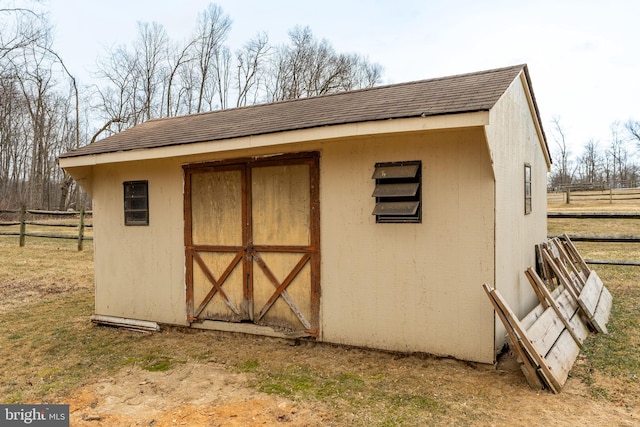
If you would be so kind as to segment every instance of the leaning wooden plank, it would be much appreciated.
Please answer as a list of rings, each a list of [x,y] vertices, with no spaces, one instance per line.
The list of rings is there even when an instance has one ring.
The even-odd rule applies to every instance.
[[[558,257],[559,255],[558,249],[554,242],[553,243],[553,239],[546,241],[546,249],[550,251],[555,257]]]
[[[545,308],[547,308],[552,300],[556,298],[564,288],[562,286],[556,287],[553,291],[549,291],[544,281],[532,267],[528,267],[525,271],[525,275],[531,285],[539,300],[541,305]]]
[[[538,264],[538,270],[542,276],[543,280],[547,282],[552,287],[555,285],[552,278],[552,273],[550,270],[550,268],[544,258],[542,252],[545,244],[538,244],[535,246],[536,250],[536,260]]]
[[[599,300],[603,285],[591,274],[588,279],[586,284],[582,291],[579,295],[578,302],[588,319],[592,319],[595,314],[596,308]]]
[[[555,312],[565,327],[580,347],[588,333],[586,326],[581,321],[579,315],[577,315],[578,305],[570,297],[567,290],[563,289],[558,293],[550,293],[542,280],[530,266],[525,272],[528,279],[533,288],[547,301],[549,305]]]
[[[584,285],[586,281],[587,275],[583,274],[576,264],[576,260],[569,254],[563,242],[556,238],[554,241],[556,244],[560,255],[560,259],[564,262],[565,266],[570,274],[572,279],[578,288],[581,290]]]
[[[537,273],[530,267],[525,271],[525,275],[529,281],[539,301],[541,307],[545,309],[549,307],[549,300],[546,296],[541,289],[534,281],[538,279],[542,282]],[[542,287],[546,288],[543,282]],[[531,275],[535,275],[535,279],[533,276]]]
[[[560,336],[554,345],[546,355],[545,358],[554,374],[558,382],[560,387],[564,386],[568,377],[568,374],[575,362],[579,353],[580,349],[579,347],[566,329]]]
[[[610,303],[608,309],[604,305],[601,311],[600,315],[596,317],[597,308],[602,292],[605,288],[601,281],[595,272],[592,272],[589,277],[586,284],[581,293],[578,299],[578,303],[595,330],[601,333],[608,333],[606,326],[606,321],[608,321],[608,311],[610,311]],[[606,295],[603,304],[608,298]],[[610,297],[610,292],[606,292]]]
[[[560,282],[569,292],[573,298],[577,301],[579,293],[575,287],[575,284],[567,276],[566,271],[562,268],[563,266],[559,263],[555,259],[548,250],[544,250],[543,255],[551,267],[554,273]]]
[[[586,263],[573,243],[570,239],[566,233],[562,236],[564,241],[565,246],[568,248],[570,253],[574,259],[577,263],[580,269],[583,273],[586,279],[589,275],[591,270]]]
[[[525,317],[520,320],[522,327],[526,330],[530,328],[538,319],[545,311],[547,307],[539,304],[528,313]]]
[[[542,355],[546,355],[554,345],[565,329],[565,326],[556,312],[549,306],[540,317],[526,332],[528,338],[535,348],[538,353]]]
[[[551,252],[550,253],[556,265],[566,279],[571,281],[573,289],[575,289],[576,294],[578,294],[584,285],[584,281],[581,277],[574,264],[566,252],[562,243],[557,238],[552,240],[555,251]]]
[[[598,304],[596,308],[596,312],[593,319],[594,323],[601,326],[603,330],[603,333],[609,333],[606,324],[608,323],[611,310],[612,306],[612,296],[606,287],[603,286],[602,290]]]
[[[521,339],[507,319],[505,314],[495,299],[492,292],[493,288],[486,284],[483,284],[483,288],[490,300],[495,310],[506,329],[510,341],[512,345],[512,350],[522,364],[522,371],[530,387],[534,389],[543,389],[544,387],[538,374],[537,369],[532,362],[529,355],[527,354]]]
[[[589,330],[586,323],[582,319],[580,310],[576,301],[569,295],[567,291],[565,291],[555,300],[558,308],[569,321],[569,326],[567,329],[574,337],[581,347],[582,344],[589,334]]]
[[[559,393],[561,388],[557,379],[546,362],[543,355],[538,352],[528,337],[525,331],[516,316],[498,291],[491,288],[490,294],[501,312],[503,313],[507,323],[512,327],[516,335],[522,338],[520,341],[525,353],[537,367],[537,371],[543,380],[546,386],[554,393]]]

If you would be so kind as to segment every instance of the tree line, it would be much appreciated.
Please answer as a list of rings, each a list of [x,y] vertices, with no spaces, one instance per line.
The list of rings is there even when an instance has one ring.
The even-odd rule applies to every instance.
[[[287,43],[273,45],[265,32],[258,32],[239,48],[233,51],[227,44],[233,21],[217,4],[211,4],[197,16],[191,36],[182,41],[173,40],[160,23],[138,22],[136,38],[128,44],[108,48],[98,57],[91,85],[81,85],[56,52],[51,27],[38,2],[25,0],[23,8],[0,0],[0,209],[26,204],[32,208],[63,209],[83,203],[84,198],[74,182],[56,164],[57,156],[69,150],[121,131],[150,119],[175,116],[325,94],[375,86],[382,79],[382,68],[359,54],[336,52],[329,41],[316,38],[309,27],[296,27],[290,30]]]
[[[211,4],[195,18],[191,35],[183,40],[173,40],[160,23],[138,22],[136,36],[130,43],[111,47],[101,53],[96,63],[91,84],[77,81],[74,71],[67,68],[63,58],[56,52],[52,29],[38,0],[23,0],[19,3],[0,0],[0,209],[14,208],[24,204],[32,208],[55,209],[79,208],[88,200],[68,175],[57,166],[56,159],[61,153],[116,133],[153,118],[168,117],[325,94],[375,86],[382,81],[382,67],[359,54],[336,52],[329,41],[316,38],[309,27],[295,27],[289,31],[287,43],[272,44],[267,33],[259,31],[234,51],[227,43],[233,21],[217,4]],[[640,122],[613,123],[610,141],[587,141],[580,157],[573,156],[559,118],[553,118],[550,141],[554,162],[548,185],[553,189],[573,185],[638,186],[640,168],[633,158],[633,144],[640,145]]]
[[[575,156],[569,148],[568,136],[562,126],[560,118],[556,116],[551,119],[551,135],[554,145],[552,150],[553,164],[548,184],[550,189],[562,191],[566,189],[593,189],[630,188],[640,186],[640,165],[634,155],[635,148],[640,148],[640,121],[634,120],[629,120],[624,124],[618,121],[614,122],[610,125],[610,137],[604,141],[590,139],[583,144],[581,154]]]

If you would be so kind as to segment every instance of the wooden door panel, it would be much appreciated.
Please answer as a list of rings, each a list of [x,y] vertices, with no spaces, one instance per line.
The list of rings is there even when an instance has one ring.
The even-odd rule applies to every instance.
[[[189,316],[202,320],[217,320],[240,321],[248,318],[245,285],[243,270],[243,261],[245,254],[243,243],[243,194],[244,169],[235,166],[216,169],[203,169],[190,174],[191,250],[190,254],[191,260],[189,267],[191,278],[190,288],[192,301],[190,305],[193,311]]]
[[[310,183],[309,164],[296,164],[292,165],[260,167],[252,169],[252,215],[253,245],[293,245],[308,246],[310,242],[310,194],[309,187]]]
[[[311,324],[312,314],[310,293],[311,285],[311,278],[310,257],[308,253],[263,252],[254,256],[254,264],[253,297],[255,321],[260,324],[267,325],[289,332],[302,329],[307,330],[312,328]]]
[[[194,173],[191,177],[192,244],[196,245],[243,246],[242,221],[242,170],[224,170],[214,172]]]
[[[241,321],[247,317],[244,311],[244,285],[242,269],[242,253],[206,252],[197,252],[194,256],[193,282],[194,314],[198,319]]]
[[[254,320],[258,323],[289,332],[311,329],[310,316],[311,284],[309,264],[310,259],[308,253],[296,251],[306,249],[310,244],[311,205],[310,182],[310,165],[305,163],[254,167],[252,171],[251,187],[253,262],[253,298]]]

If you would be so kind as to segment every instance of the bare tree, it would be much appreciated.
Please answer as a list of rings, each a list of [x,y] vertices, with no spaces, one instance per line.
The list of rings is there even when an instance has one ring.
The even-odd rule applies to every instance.
[[[136,77],[140,82],[135,86],[140,89],[135,96],[140,99],[141,113],[140,121],[145,121],[155,117],[162,117],[163,98],[162,89],[166,80],[166,65],[168,50],[168,37],[163,27],[159,23],[138,23],[138,38],[134,46],[134,53],[136,68]]]
[[[124,45],[108,50],[107,55],[98,61],[98,70],[95,75],[99,80],[104,81],[103,85],[95,85],[95,107],[100,113],[100,118],[105,122],[115,123],[117,125],[109,131],[117,133],[137,123],[142,110],[137,104],[136,92],[138,83],[136,74],[138,68],[137,59]],[[114,121],[115,117],[121,120]]]
[[[580,180],[583,184],[595,185],[600,183],[604,180],[602,175],[603,167],[603,161],[597,141],[591,138],[584,146],[584,153],[579,159],[578,164],[579,168]]]
[[[296,27],[289,32],[290,43],[279,47],[274,55],[273,63],[267,88],[268,94],[268,100],[274,101],[320,95],[372,86],[379,83],[380,67],[376,65],[372,65],[366,60],[357,55],[337,54],[328,41],[315,39],[309,27]]]
[[[555,167],[555,170],[551,177],[551,183],[553,187],[561,188],[572,183],[572,176],[569,171],[571,162],[569,158],[570,154],[565,133],[562,127],[559,116],[554,116],[551,121],[553,125],[551,133],[556,145],[556,157],[560,159],[559,163],[554,163]]]
[[[625,187],[631,184],[635,179],[636,172],[634,166],[629,164],[629,155],[627,145],[622,133],[620,122],[617,121],[612,123],[610,127],[611,135],[610,145],[607,151],[607,156],[611,164],[611,180],[610,184],[614,188],[621,187]]]
[[[45,25],[43,16],[33,10],[26,7],[14,7],[0,6],[0,61],[13,52],[23,49],[33,44],[47,34],[47,29]]]
[[[218,97],[219,105],[214,105],[213,97],[209,98],[209,109],[224,109],[228,108],[229,92],[231,83],[230,78],[231,63],[232,59],[231,52],[227,47],[223,46],[216,52],[215,59],[214,73],[215,79],[215,90],[210,95],[217,93]]]
[[[10,123],[19,123],[19,129],[3,120],[1,140],[2,152],[6,152],[4,147],[10,148],[14,152],[1,155],[9,171],[17,172],[11,177],[5,174],[5,179],[12,181],[10,186],[15,190],[20,188],[21,200],[15,199],[13,203],[26,203],[35,207],[62,206],[57,202],[59,193],[65,191],[67,182],[62,171],[57,167],[56,156],[60,153],[77,146],[79,138],[79,106],[76,82],[52,47],[50,33],[44,33],[39,40],[6,56],[3,65],[4,77],[8,77],[6,85],[10,98],[5,99],[8,109],[3,109],[3,119],[8,119]],[[61,75],[56,70],[57,66],[61,66],[68,76],[72,85],[69,92],[65,94],[58,79]]]
[[[193,61],[194,58],[191,52],[196,41],[192,40],[180,49],[174,48],[172,49],[174,53],[169,55],[169,70],[166,87],[166,116],[174,116],[178,114],[182,90],[180,90],[176,101],[172,96],[172,90],[175,78],[179,75],[179,71],[187,64]]]
[[[3,207],[16,204],[15,195],[20,194],[18,187],[23,180],[20,172],[25,170],[24,166],[27,160],[23,150],[26,140],[26,133],[22,131],[27,113],[17,82],[15,75],[4,69],[0,75],[0,200],[7,204]]]
[[[640,121],[639,121],[630,120],[626,122],[625,127],[626,131],[631,139],[640,147]]]
[[[351,55],[352,71],[352,75],[353,83],[349,90],[354,89],[372,87],[380,83],[382,79],[382,74],[383,70],[381,65],[376,63],[371,63],[367,59],[356,54]]]
[[[195,45],[199,76],[199,80],[196,112],[203,112],[205,98],[209,99],[210,108],[216,86],[221,85],[215,81],[221,76],[221,70],[216,71],[214,67],[221,65],[216,63],[216,59],[220,59],[222,45],[230,30],[231,26],[231,19],[223,12],[222,8],[214,4],[210,4],[204,12],[199,15],[196,33],[196,40]]]
[[[47,149],[48,141],[46,137],[48,112],[48,94],[53,83],[51,70],[45,56],[33,46],[23,52],[22,63],[16,63],[16,67],[21,67],[21,72],[17,74],[17,80],[28,111],[31,125],[30,134],[32,138],[29,175],[30,181],[30,190],[28,202],[37,206],[42,206],[43,201],[42,197],[45,186],[45,176]]]
[[[264,81],[264,76],[266,64],[266,59],[269,54],[270,49],[267,34],[263,32],[258,34],[244,45],[243,48],[236,52],[237,70],[236,80],[237,94],[236,106],[239,107],[257,103],[262,89],[261,86]]]

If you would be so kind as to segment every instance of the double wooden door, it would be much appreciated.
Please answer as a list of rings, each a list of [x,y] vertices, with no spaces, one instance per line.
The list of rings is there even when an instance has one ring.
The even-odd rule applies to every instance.
[[[236,322],[253,322],[285,333],[317,335],[319,304],[319,218],[318,153],[305,153],[264,159],[250,159],[199,165],[185,165],[185,231],[187,306],[189,321],[213,320]]]

